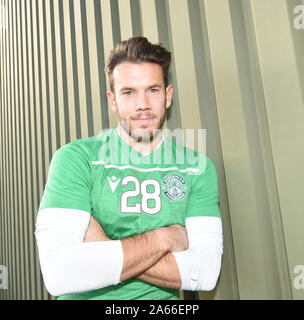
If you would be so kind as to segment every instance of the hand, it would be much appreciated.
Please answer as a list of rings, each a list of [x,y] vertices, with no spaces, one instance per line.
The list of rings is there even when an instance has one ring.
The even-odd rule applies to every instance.
[[[84,242],[99,241],[106,241],[111,240],[111,239],[107,237],[102,227],[101,226],[93,216],[91,216],[87,231],[84,240]]]
[[[186,229],[186,228],[178,224],[174,224],[167,227],[163,228],[166,233],[166,237],[169,242],[170,250],[171,252],[184,251],[184,250],[188,249],[189,245]]]

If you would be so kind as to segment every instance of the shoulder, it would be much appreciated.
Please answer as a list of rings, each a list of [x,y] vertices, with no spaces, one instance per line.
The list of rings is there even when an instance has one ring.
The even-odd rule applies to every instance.
[[[73,161],[81,160],[91,162],[98,159],[98,153],[101,147],[108,142],[113,134],[114,129],[109,129],[100,133],[99,135],[86,138],[82,138],[74,140],[62,146],[54,153],[53,158],[68,158]]]
[[[187,170],[187,172],[196,176],[201,176],[205,174],[215,170],[215,167],[212,161],[205,153],[197,151],[173,140],[168,137],[165,137],[166,147],[166,153],[170,153],[172,159],[172,163],[176,164],[180,168]]]

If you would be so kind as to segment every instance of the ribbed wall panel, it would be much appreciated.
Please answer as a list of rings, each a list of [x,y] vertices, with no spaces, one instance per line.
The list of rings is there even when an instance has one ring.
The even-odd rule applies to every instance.
[[[210,292],[182,292],[182,298],[213,299],[304,299],[304,291],[295,287],[295,266],[304,264],[303,242],[304,200],[302,193],[304,182],[304,80],[303,46],[304,30],[293,27],[295,5],[304,5],[304,0],[46,0],[0,0],[1,9],[0,24],[0,179],[1,186],[0,227],[0,264],[8,267],[8,289],[0,289],[0,299],[55,299],[46,292],[41,274],[34,234],[36,215],[47,177],[50,161],[55,151],[63,145],[76,139],[97,135],[102,129],[117,127],[117,117],[108,107],[106,95],[108,84],[104,69],[109,52],[118,41],[137,35],[147,36],[153,43],[162,42],[173,54],[169,79],[174,87],[173,105],[168,111],[165,128],[207,129],[207,154],[214,162],[218,170],[224,238],[224,253],[220,278],[216,289]]]

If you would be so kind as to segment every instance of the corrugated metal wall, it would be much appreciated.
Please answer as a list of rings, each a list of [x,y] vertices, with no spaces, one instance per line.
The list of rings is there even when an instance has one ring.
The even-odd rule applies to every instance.
[[[97,135],[101,129],[116,126],[116,116],[108,109],[105,92],[108,84],[103,71],[106,57],[114,44],[133,35],[145,35],[153,42],[160,42],[173,51],[173,63],[170,77],[175,89],[173,106],[166,124],[168,128],[207,128],[207,154],[215,163],[219,176],[224,233],[224,252],[222,272],[217,288],[211,292],[200,292],[199,299],[304,299],[304,289],[297,289],[295,267],[304,264],[304,199],[303,195],[304,175],[304,66],[303,62],[304,30],[294,27],[295,5],[304,5],[304,1],[288,0],[177,0],[1,0],[0,51],[0,104],[1,108],[0,139],[1,148],[0,163],[1,190],[0,263],[8,268],[8,289],[0,289],[0,299],[50,299],[43,285],[33,231],[38,207],[42,195],[51,157],[59,147],[74,139]]]

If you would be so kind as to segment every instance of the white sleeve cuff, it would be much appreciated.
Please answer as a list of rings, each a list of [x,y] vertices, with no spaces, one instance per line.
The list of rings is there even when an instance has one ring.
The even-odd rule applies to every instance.
[[[194,254],[191,249],[187,250],[178,252],[173,252],[174,257],[175,257],[178,268],[180,273],[182,286],[181,286],[180,290],[189,290],[194,291],[198,290],[200,280],[201,276],[200,275],[199,262]]]
[[[221,261],[223,250],[223,243],[221,219],[216,217],[208,217],[200,216],[187,218],[185,223],[187,231],[189,243],[189,249],[178,252],[173,252],[180,274],[182,285],[180,290],[188,290],[195,291],[204,290],[209,291],[215,288],[221,267]]]

